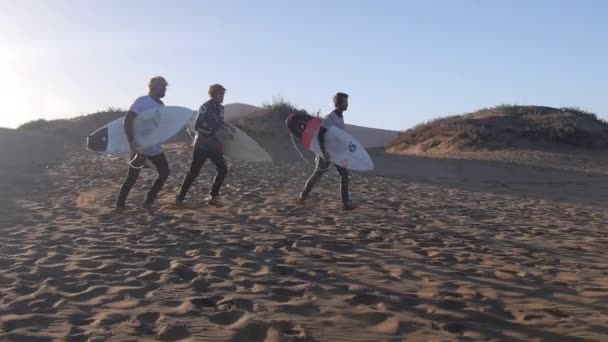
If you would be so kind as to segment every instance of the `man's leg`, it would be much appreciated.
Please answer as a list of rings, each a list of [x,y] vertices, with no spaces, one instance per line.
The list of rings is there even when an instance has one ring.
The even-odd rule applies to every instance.
[[[124,207],[127,198],[130,191],[135,184],[140,173],[140,169],[129,165],[128,173],[126,178],[121,187],[118,197],[116,201],[116,206],[120,208]],[[133,161],[135,156],[132,156]],[[146,158],[144,157],[137,157],[140,158]],[[145,162],[143,159],[141,162]]]
[[[305,201],[314,187],[316,185],[323,175],[329,169],[330,163],[317,155],[316,161],[316,165],[315,170],[305,184],[304,188],[300,195],[300,202]]]
[[[157,169],[158,174],[153,182],[144,202],[144,206],[150,206],[157,196],[157,195],[168,178],[170,172],[168,162],[164,153],[159,154],[154,156],[148,156],[147,159],[151,161]]]
[[[228,171],[225,159],[223,154],[213,154],[209,157],[215,166],[216,170],[216,175],[210,193],[211,199],[215,199],[219,194],[221,187],[226,176]]]
[[[352,209],[352,204],[351,206],[349,195],[349,173],[348,169],[335,165],[336,169],[339,174],[340,178],[340,183],[341,197],[344,209]]]
[[[193,152],[191,165],[189,171],[186,175],[183,181],[181,186],[180,191],[176,198],[177,202],[181,202],[184,200],[187,193],[190,187],[199,174],[201,169],[205,163],[207,159],[206,155],[201,149],[195,148]]]

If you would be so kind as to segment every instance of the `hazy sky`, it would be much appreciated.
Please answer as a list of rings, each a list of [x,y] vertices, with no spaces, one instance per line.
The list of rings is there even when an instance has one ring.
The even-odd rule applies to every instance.
[[[608,118],[608,0],[469,1],[345,0],[302,1],[254,0],[231,1],[39,0],[0,0],[0,94],[3,104],[0,114],[0,126],[13,127],[31,119],[69,117],[110,107],[128,107],[136,97],[144,94],[147,80],[153,75],[164,75],[170,83],[165,103],[196,108],[205,100],[207,86],[216,81],[228,87],[226,102],[260,104],[280,96],[310,111],[331,110],[331,97],[338,90],[351,94],[351,108],[346,119],[351,123],[391,129],[404,129],[433,118],[499,104],[539,104],[553,106],[578,106]]]

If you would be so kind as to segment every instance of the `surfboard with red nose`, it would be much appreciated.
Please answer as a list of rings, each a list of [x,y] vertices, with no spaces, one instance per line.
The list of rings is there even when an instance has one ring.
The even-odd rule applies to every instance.
[[[374,163],[364,147],[353,137],[343,130],[332,125],[327,131],[325,135],[325,140],[326,150],[330,155],[330,161],[335,164],[351,170],[362,171],[370,171],[374,169]],[[302,114],[295,115],[291,114],[286,119],[287,125],[291,132],[300,138],[301,143],[308,149],[318,155],[322,155],[318,139],[319,130],[321,126],[322,119]]]

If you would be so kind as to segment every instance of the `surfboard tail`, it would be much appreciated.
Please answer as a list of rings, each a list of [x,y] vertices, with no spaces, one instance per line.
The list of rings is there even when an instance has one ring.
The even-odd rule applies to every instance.
[[[107,150],[108,144],[108,127],[104,127],[90,134],[87,138],[86,146],[89,150],[97,152],[103,152]]]

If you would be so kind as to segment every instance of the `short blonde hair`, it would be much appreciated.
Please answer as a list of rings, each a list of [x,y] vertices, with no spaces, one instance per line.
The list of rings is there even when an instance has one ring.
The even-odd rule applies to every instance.
[[[168,84],[168,83],[164,77],[160,76],[155,76],[157,77],[154,77],[149,80],[148,87],[150,89],[155,86],[161,84],[165,85],[166,87]]]
[[[224,92],[227,90],[220,84],[214,84],[210,86],[208,92],[209,96],[213,96],[215,93],[220,92]]]

